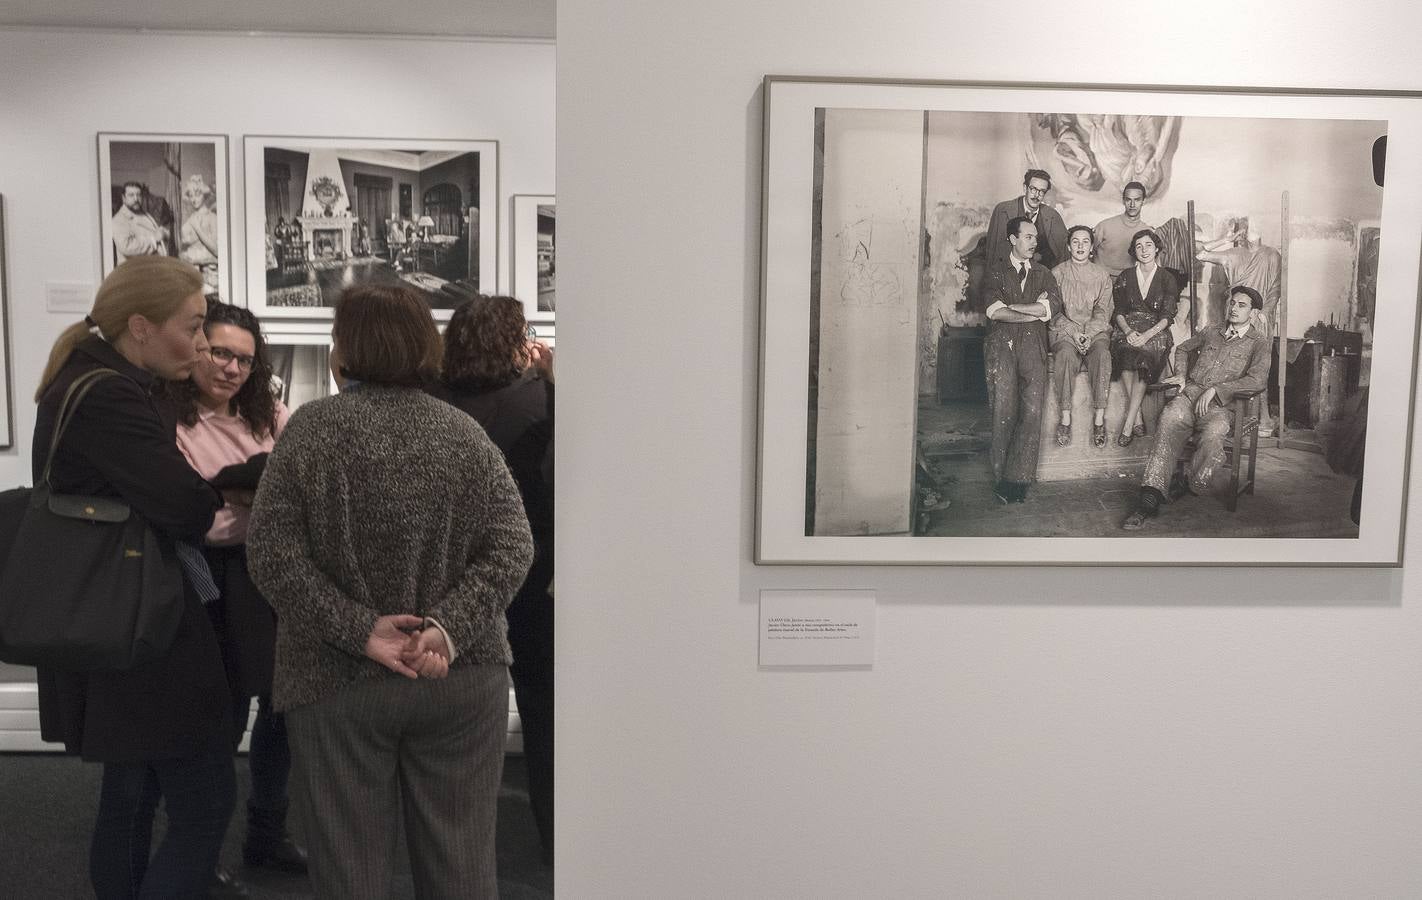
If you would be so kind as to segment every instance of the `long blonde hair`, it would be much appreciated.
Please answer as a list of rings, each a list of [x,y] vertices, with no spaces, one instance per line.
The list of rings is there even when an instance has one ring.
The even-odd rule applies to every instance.
[[[165,322],[177,312],[185,300],[205,286],[201,276],[196,268],[175,258],[160,256],[134,256],[117,266],[100,284],[90,316],[106,341],[113,343],[128,331],[128,319],[133,315],[141,315],[157,325]],[[54,344],[35,395],[38,403],[76,348],[89,334],[89,323],[81,321],[65,329]]]

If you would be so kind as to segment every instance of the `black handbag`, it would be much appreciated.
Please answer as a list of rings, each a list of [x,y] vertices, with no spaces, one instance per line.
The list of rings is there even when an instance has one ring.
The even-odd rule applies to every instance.
[[[33,489],[20,488],[0,493],[0,557],[5,560],[0,576],[0,661],[78,672],[130,669],[164,656],[171,645],[185,609],[182,574],[171,545],[162,543],[141,516],[117,498],[55,494],[48,481],[56,449],[80,402],[97,381],[120,373],[108,368],[84,373],[71,384],[61,404],[42,477]]]

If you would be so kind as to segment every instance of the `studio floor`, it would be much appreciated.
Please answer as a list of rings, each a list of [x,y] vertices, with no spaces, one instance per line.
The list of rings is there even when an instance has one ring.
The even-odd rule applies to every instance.
[[[1352,478],[1331,473],[1320,451],[1294,448],[1298,445],[1318,446],[1313,431],[1290,431],[1289,447],[1279,448],[1273,438],[1260,438],[1255,493],[1240,497],[1235,513],[1227,510],[1224,500],[1229,470],[1215,480],[1213,496],[1187,496],[1167,506],[1139,532],[1123,532],[1119,525],[1135,505],[1144,456],[1153,436],[1136,439],[1128,455],[1113,447],[1099,451],[1090,446],[1090,419],[1079,417],[1073,435],[1073,458],[1080,460],[1078,477],[1058,468],[1051,479],[1034,483],[1024,504],[1001,505],[992,492],[986,410],[981,404],[942,404],[925,397],[919,405],[919,443],[928,467],[948,505],[921,516],[919,534],[930,536],[1222,537],[1279,538],[1319,538],[1356,537],[1357,529],[1348,515],[1354,484]],[[1091,456],[1098,453],[1112,464],[1093,464]],[[1044,456],[1053,435],[1044,431]]]

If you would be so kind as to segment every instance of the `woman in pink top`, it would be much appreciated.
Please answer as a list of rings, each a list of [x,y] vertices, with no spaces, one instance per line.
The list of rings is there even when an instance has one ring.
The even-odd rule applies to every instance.
[[[229,503],[219,510],[206,537],[205,553],[222,593],[227,668],[234,699],[234,745],[244,730],[252,696],[259,696],[259,711],[252,730],[249,761],[252,785],[243,855],[245,863],[293,873],[306,872],[306,854],[290,840],[285,827],[290,753],[282,717],[272,711],[270,702],[276,617],[247,574],[245,545],[250,514],[250,498],[263,465],[290,415],[273,390],[272,372],[257,318],[246,309],[223,303],[211,303],[204,324],[209,349],[200,358],[189,381],[172,386],[178,415],[177,443],[194,468],[211,481],[226,467],[247,465],[229,486],[247,492],[248,506]]]

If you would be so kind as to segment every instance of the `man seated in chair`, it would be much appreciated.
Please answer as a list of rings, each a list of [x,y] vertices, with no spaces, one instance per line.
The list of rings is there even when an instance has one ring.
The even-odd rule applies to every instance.
[[[1251,287],[1235,286],[1229,296],[1227,322],[1221,327],[1212,327],[1181,343],[1175,350],[1173,375],[1161,381],[1181,389],[1160,414],[1154,443],[1148,457],[1136,509],[1121,524],[1125,530],[1137,530],[1158,514],[1168,494],[1173,501],[1189,493],[1206,493],[1212,476],[1225,460],[1224,442],[1233,425],[1235,394],[1261,391],[1266,385],[1271,362],[1270,347],[1261,327],[1262,296]],[[1190,461],[1189,476],[1172,475],[1176,461],[1192,433],[1196,439],[1196,448]],[[1194,366],[1189,365],[1189,353],[1199,350]]]

